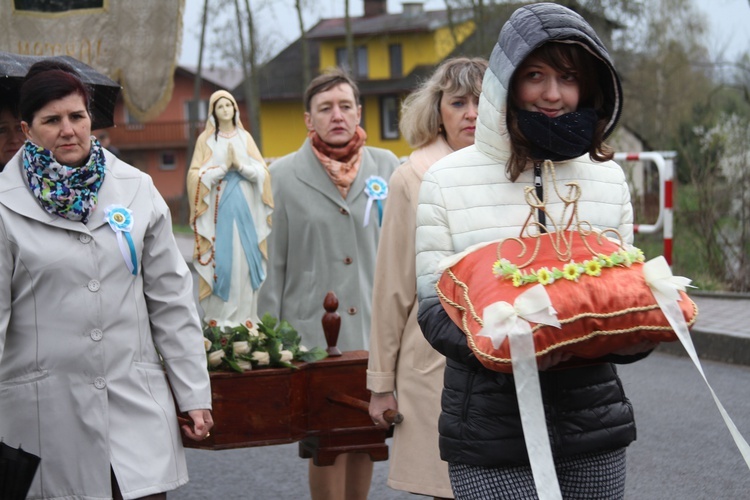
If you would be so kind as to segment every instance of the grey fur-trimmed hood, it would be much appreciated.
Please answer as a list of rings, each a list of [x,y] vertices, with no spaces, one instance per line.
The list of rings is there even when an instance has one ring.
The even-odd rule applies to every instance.
[[[502,161],[508,158],[509,146],[506,119],[508,91],[513,73],[527,56],[542,44],[552,41],[581,44],[609,69],[610,78],[605,80],[608,85],[605,107],[609,116],[608,124],[604,134],[605,139],[613,132],[622,111],[622,90],[620,80],[607,50],[591,26],[577,13],[561,5],[550,3],[538,3],[521,7],[514,12],[502,28],[491,55],[488,69],[485,74],[479,106],[475,143],[478,149],[492,157]]]

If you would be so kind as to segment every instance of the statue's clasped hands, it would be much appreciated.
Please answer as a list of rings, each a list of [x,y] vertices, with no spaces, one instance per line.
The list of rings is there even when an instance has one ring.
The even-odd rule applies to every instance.
[[[240,166],[233,148],[232,144],[229,144],[228,146],[226,162],[229,170],[239,170]]]

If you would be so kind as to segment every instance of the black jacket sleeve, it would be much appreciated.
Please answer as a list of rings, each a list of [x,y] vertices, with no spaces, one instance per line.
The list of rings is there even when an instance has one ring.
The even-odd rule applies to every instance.
[[[482,366],[468,346],[465,334],[450,318],[437,297],[429,297],[420,301],[419,306],[417,320],[426,339],[436,350],[448,358],[463,364],[472,369],[477,369]]]

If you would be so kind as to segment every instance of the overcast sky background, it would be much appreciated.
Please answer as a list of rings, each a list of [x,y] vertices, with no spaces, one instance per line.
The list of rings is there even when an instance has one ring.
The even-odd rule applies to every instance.
[[[696,6],[708,16],[709,34],[706,43],[714,58],[723,53],[725,60],[732,61],[745,51],[750,51],[750,2],[746,0],[693,0]],[[273,0],[254,14],[262,35],[273,44],[276,53],[298,38],[299,34],[298,24],[293,0]],[[180,65],[197,66],[203,0],[187,0],[183,23],[183,42],[180,59]],[[343,17],[344,0],[313,0],[315,12],[308,8],[304,18],[305,28],[309,30],[320,18]],[[423,2],[425,10],[438,10],[444,8],[444,0],[427,0]],[[362,14],[364,1],[350,0],[350,15],[357,16]],[[392,13],[401,12],[402,0],[388,0],[388,11]],[[250,2],[254,7],[262,3],[258,0]],[[204,53],[204,64],[211,63],[207,59]]]

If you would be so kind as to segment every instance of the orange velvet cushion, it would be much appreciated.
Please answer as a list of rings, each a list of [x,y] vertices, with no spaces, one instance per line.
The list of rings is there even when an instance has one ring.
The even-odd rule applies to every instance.
[[[484,308],[498,301],[514,303],[516,297],[540,281],[544,285],[562,328],[531,323],[538,362],[551,353],[560,350],[579,358],[594,359],[643,341],[660,342],[678,340],[644,279],[642,259],[632,258],[639,251],[633,250],[627,258],[619,245],[605,238],[598,242],[595,235],[583,237],[577,234],[572,238],[571,254],[562,262],[553,248],[553,238],[546,233],[539,238],[522,238],[505,240],[499,244],[490,244],[470,253],[457,263],[445,270],[436,286],[443,306],[451,318],[466,334],[469,346],[483,365],[496,371],[511,372],[511,357],[507,337],[495,350],[489,337],[477,335],[483,326],[482,319]],[[697,307],[683,291],[680,306],[689,327],[697,317]],[[500,268],[499,259],[504,259],[505,270],[518,266],[515,282],[524,281],[521,273],[526,274],[525,283],[515,287],[513,278],[498,276],[492,270]],[[579,265],[565,267],[571,260]],[[599,276],[588,275],[585,269],[594,274],[599,270]],[[527,245],[524,253],[520,241]],[[556,280],[546,282],[556,274]],[[534,256],[537,242],[540,246]]]

